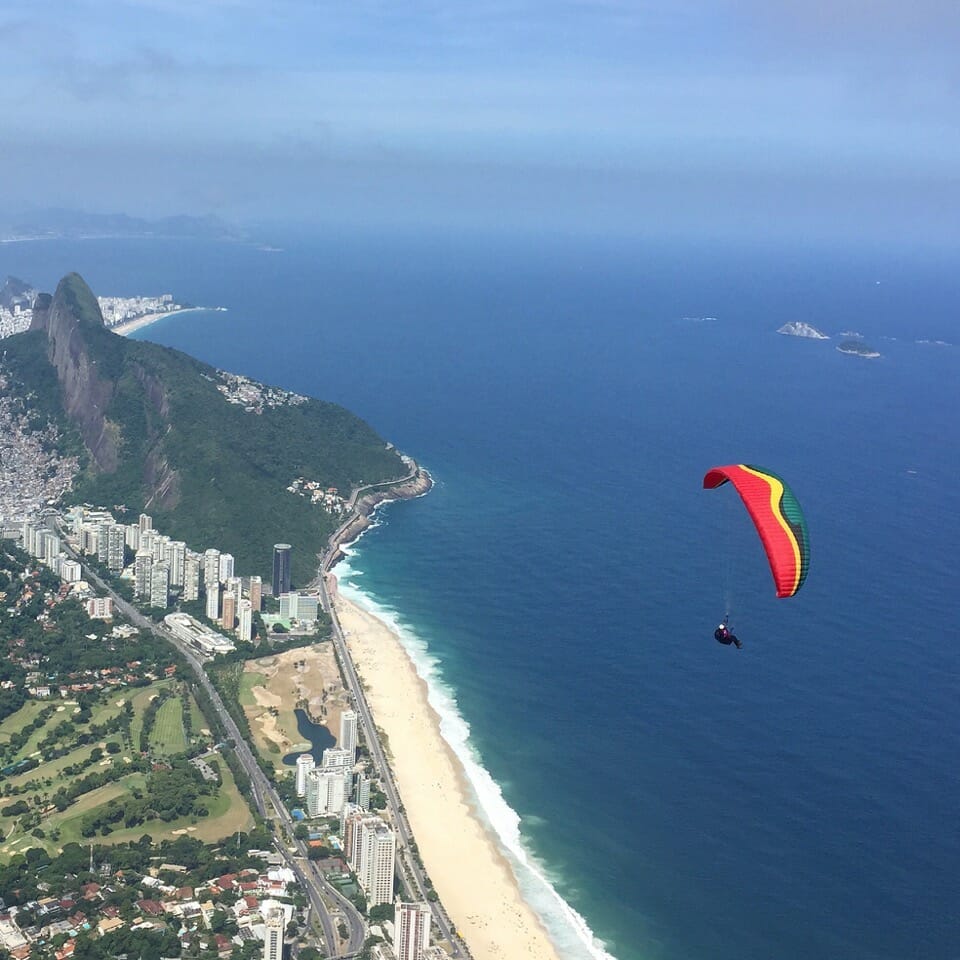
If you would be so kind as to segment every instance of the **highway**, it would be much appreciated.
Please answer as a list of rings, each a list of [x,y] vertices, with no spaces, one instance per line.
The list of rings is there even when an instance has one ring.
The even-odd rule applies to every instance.
[[[403,863],[413,880],[412,891],[402,868],[398,870],[399,879],[409,899],[429,902],[436,927],[442,938],[448,940],[452,949],[451,956],[455,958],[469,958],[471,954],[455,934],[455,927],[439,901],[428,901],[425,874],[410,845],[414,838],[402,806],[391,769],[386,758],[366,699],[347,648],[344,635],[328,593],[326,577],[338,557],[338,538],[355,518],[349,517],[331,539],[331,544],[321,558],[317,581],[323,608],[329,611],[332,622],[332,637],[343,671],[345,681],[350,691],[373,763],[380,777],[390,813],[397,832],[398,867]]]
[[[153,622],[111,588],[67,543],[65,531],[61,529],[61,543],[68,554],[83,565],[85,576],[113,600],[116,608],[136,626],[149,631],[174,646],[190,665],[198,682],[206,692],[229,738],[233,741],[235,755],[250,780],[251,798],[258,813],[266,819],[274,819],[279,828],[275,846],[302,886],[321,927],[327,956],[349,958],[359,954],[366,937],[366,923],[353,904],[328,882],[309,860],[307,845],[293,836],[294,824],[286,808],[260,767],[250,748],[208,677],[196,653],[180,641],[164,626]],[[346,948],[340,952],[336,926],[326,902],[335,904],[349,932]]]

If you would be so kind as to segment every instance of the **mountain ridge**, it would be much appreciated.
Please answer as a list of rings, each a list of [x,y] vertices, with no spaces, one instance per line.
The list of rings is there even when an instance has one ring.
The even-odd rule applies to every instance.
[[[246,405],[228,397],[232,376],[173,349],[117,335],[105,328],[97,300],[79,274],[68,274],[53,293],[38,295],[30,330],[5,340],[4,368],[14,389],[61,427],[66,445],[82,446],[84,465],[76,478],[71,499],[154,514],[165,532],[197,549],[213,546],[234,554],[238,569],[268,574],[273,542],[291,542],[295,547],[294,574],[301,583],[313,576],[316,556],[338,522],[330,513],[285,489],[299,476],[345,492],[365,484],[399,479],[410,472],[402,457],[364,422],[340,406],[248,381],[263,402]]]

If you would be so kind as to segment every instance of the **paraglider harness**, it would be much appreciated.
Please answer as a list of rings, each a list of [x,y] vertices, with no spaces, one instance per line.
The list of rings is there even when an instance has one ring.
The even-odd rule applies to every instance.
[[[734,645],[739,649],[741,646],[741,642],[728,628],[729,615],[728,614],[717,628],[714,633],[715,640],[724,645]]]

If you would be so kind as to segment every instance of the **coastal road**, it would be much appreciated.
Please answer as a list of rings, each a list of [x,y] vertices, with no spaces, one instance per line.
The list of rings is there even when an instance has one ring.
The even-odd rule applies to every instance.
[[[323,606],[330,612],[332,624],[332,638],[341,663],[345,679],[355,705],[373,763],[380,776],[390,812],[398,833],[398,862],[402,862],[413,879],[411,886],[403,872],[399,871],[401,883],[411,899],[430,902],[434,922],[442,938],[450,942],[453,958],[466,958],[470,956],[466,948],[456,935],[454,926],[439,901],[428,901],[426,875],[410,847],[414,838],[402,806],[391,769],[386,758],[366,699],[347,647],[345,637],[328,593],[326,577],[339,556],[339,540],[356,518],[351,516],[335,533],[326,552],[322,555],[317,581]]]
[[[113,600],[117,609],[135,625],[151,632],[174,646],[190,665],[199,683],[206,692],[213,707],[229,738],[233,741],[235,754],[249,779],[251,794],[257,812],[264,818],[272,817],[277,823],[283,836],[274,841],[278,851],[300,882],[322,929],[326,952],[331,957],[352,957],[360,952],[366,937],[366,924],[354,905],[324,878],[319,870],[304,870],[297,857],[308,863],[306,845],[293,836],[294,825],[289,813],[260,767],[250,748],[208,677],[199,658],[165,627],[152,621],[110,587],[67,543],[65,531],[61,530],[61,541],[67,553],[82,565],[85,575]],[[324,896],[337,905],[349,932],[348,942],[343,953],[339,952],[339,939]]]

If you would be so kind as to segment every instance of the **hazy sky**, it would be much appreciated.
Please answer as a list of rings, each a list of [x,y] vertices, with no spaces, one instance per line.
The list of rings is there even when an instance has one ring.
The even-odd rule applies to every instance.
[[[552,229],[820,237],[884,234],[953,244],[960,235],[960,8],[954,0],[633,0],[398,0],[4,0],[0,6],[0,210],[59,205],[146,215],[211,211],[233,219],[298,217],[381,222],[504,223]]]

